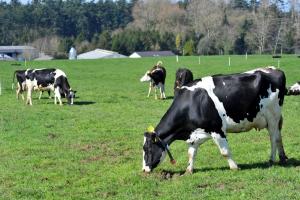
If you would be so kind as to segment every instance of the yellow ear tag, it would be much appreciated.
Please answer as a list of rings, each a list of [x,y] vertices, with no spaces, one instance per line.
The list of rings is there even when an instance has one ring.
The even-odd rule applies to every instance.
[[[147,132],[150,133],[154,133],[154,127],[150,125],[147,129]]]

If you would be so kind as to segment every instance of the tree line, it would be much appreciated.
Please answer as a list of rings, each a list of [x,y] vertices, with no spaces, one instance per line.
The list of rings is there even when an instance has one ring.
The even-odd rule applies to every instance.
[[[83,52],[97,48],[101,48],[116,51],[122,54],[128,55],[135,51],[156,50],[171,50],[181,55],[189,55],[242,54],[267,53],[271,54],[288,53],[300,53],[300,2],[296,0],[242,0],[183,0],[174,2],[170,0],[102,0],[96,1],[74,0],[35,0],[26,4],[22,4],[17,0],[11,0],[10,4],[0,0],[0,45],[22,45],[26,44],[34,46],[47,53],[59,57],[64,57],[71,46],[75,46],[78,52]]]

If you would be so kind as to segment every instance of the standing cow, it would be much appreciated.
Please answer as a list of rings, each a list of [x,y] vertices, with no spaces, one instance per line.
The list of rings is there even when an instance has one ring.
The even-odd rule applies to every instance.
[[[54,103],[57,104],[57,99],[59,102],[61,106],[62,104],[61,97],[66,97],[68,101],[68,104],[72,105],[74,100],[76,91],[73,91],[70,86],[67,79],[66,75],[62,70],[58,69],[35,69],[33,70],[27,70],[25,74],[26,74],[26,85],[28,90],[26,103],[32,105],[32,100],[31,95],[33,90],[39,90],[41,91],[46,90],[50,90],[54,91]]]
[[[161,99],[165,99],[166,98],[165,93],[165,84],[166,72],[165,68],[161,66],[161,62],[158,62],[152,69],[147,71],[144,76],[139,80],[142,82],[150,82],[149,87],[149,89],[147,97],[149,97],[152,89],[154,87],[155,99],[157,99],[156,89],[159,88],[160,90],[160,97]]]
[[[19,95],[21,94],[23,101],[24,99],[24,97],[23,93],[26,89],[26,81],[25,72],[28,70],[16,70],[13,75],[12,88],[13,90],[14,84],[15,77],[17,81],[16,92],[16,98],[19,99]]]
[[[177,94],[179,89],[183,86],[184,86],[193,81],[193,74],[189,69],[183,68],[179,68],[176,72],[176,76],[174,86],[174,98]]]
[[[288,88],[287,95],[300,95],[300,81],[296,83],[295,84]]]
[[[32,69],[29,69],[25,70],[16,70],[13,75],[12,88],[13,90],[15,82],[14,84],[15,76],[17,80],[16,94],[16,98],[19,99],[19,95],[21,94],[23,100],[24,100],[24,96],[23,93],[27,90],[26,83],[26,75],[24,75],[28,72],[26,71],[30,71]],[[45,90],[41,90],[39,95],[39,99],[41,99],[42,93],[45,91],[47,91],[50,99],[51,98],[50,91],[51,90],[45,89]]]
[[[286,78],[283,72],[272,67],[253,70],[245,73],[226,75],[217,75],[205,77],[194,81],[187,86],[182,87],[179,91],[172,104],[155,129],[148,131],[144,134],[143,157],[143,171],[148,172],[152,170],[162,161],[167,153],[173,161],[173,158],[169,149],[169,145],[176,140],[184,140],[189,144],[188,152],[189,160],[187,172],[193,173],[194,160],[199,145],[209,139],[213,139],[223,156],[227,159],[230,169],[239,169],[236,163],[232,158],[226,137],[227,132],[235,133],[248,131],[254,128],[258,130],[266,128],[270,134],[271,148],[270,163],[275,162],[276,151],[278,151],[281,164],[285,163],[287,159],[284,150],[281,135],[281,131],[283,119],[281,113],[281,109],[284,101]]]

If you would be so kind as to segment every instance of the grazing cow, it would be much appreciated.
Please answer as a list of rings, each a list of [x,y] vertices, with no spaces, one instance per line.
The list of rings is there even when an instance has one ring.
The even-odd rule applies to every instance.
[[[46,90],[50,90],[54,91],[54,103],[57,104],[57,98],[61,106],[62,104],[61,97],[66,97],[68,101],[68,104],[73,104],[73,100],[75,97],[76,90],[75,92],[71,89],[66,76],[64,72],[58,69],[35,69],[33,70],[27,70],[25,74],[26,74],[26,85],[28,90],[26,103],[32,105],[32,101],[31,96],[32,90],[38,90],[42,91]]]
[[[144,134],[143,157],[143,171],[149,172],[155,168],[164,158],[167,152],[172,162],[173,158],[170,152],[169,145],[176,140],[184,140],[189,144],[188,152],[189,160],[187,172],[193,173],[194,160],[199,145],[212,138],[218,147],[222,155],[227,159],[230,169],[238,169],[237,165],[233,159],[227,142],[226,135],[229,132],[235,133],[248,131],[254,128],[258,130],[267,128],[270,136],[271,148],[270,163],[275,162],[276,151],[278,150],[280,162],[285,163],[287,159],[283,147],[281,135],[281,131],[283,119],[281,113],[281,109],[284,100],[286,79],[283,72],[272,67],[253,70],[249,72],[229,75],[217,75],[205,77],[195,81],[181,88],[178,93],[172,104],[155,129],[149,130]]]
[[[193,81],[193,74],[189,69],[183,68],[179,68],[176,72],[176,77],[174,85],[174,98],[177,94],[179,89],[183,86],[184,86]]]
[[[155,99],[157,99],[156,88],[159,88],[160,90],[160,97],[161,99],[165,99],[166,98],[165,93],[165,84],[166,72],[165,68],[161,66],[161,62],[158,62],[152,69],[147,71],[144,76],[139,80],[142,82],[150,82],[149,89],[147,97],[149,97],[151,92],[152,88],[154,88],[155,95]]]
[[[15,76],[17,80],[16,95],[17,99],[19,99],[19,95],[21,94],[23,100],[24,100],[24,96],[23,93],[26,89],[26,74],[25,76],[26,71],[31,70],[29,69],[25,70],[16,70],[13,75],[12,90],[14,87],[14,82]],[[42,94],[45,90],[41,90],[39,95],[39,99],[41,99]],[[50,94],[50,90],[47,90],[47,93],[48,91],[49,98],[51,98]]]
[[[24,100],[24,96],[23,93],[26,89],[26,81],[25,72],[28,70],[16,70],[13,75],[12,90],[14,86],[14,81],[16,76],[17,81],[16,94],[16,98],[19,99],[19,95],[21,94],[23,100]]]
[[[287,95],[300,95],[300,81],[296,83],[295,84],[288,88]]]

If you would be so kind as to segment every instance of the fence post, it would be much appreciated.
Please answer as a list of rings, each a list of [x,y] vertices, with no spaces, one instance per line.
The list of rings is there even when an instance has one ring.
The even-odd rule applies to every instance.
[[[179,62],[179,58],[177,54],[176,56],[176,62],[178,63]]]
[[[0,97],[2,94],[2,88],[1,79],[0,82]]]
[[[229,55],[228,64],[230,68],[231,65],[231,59]]]

